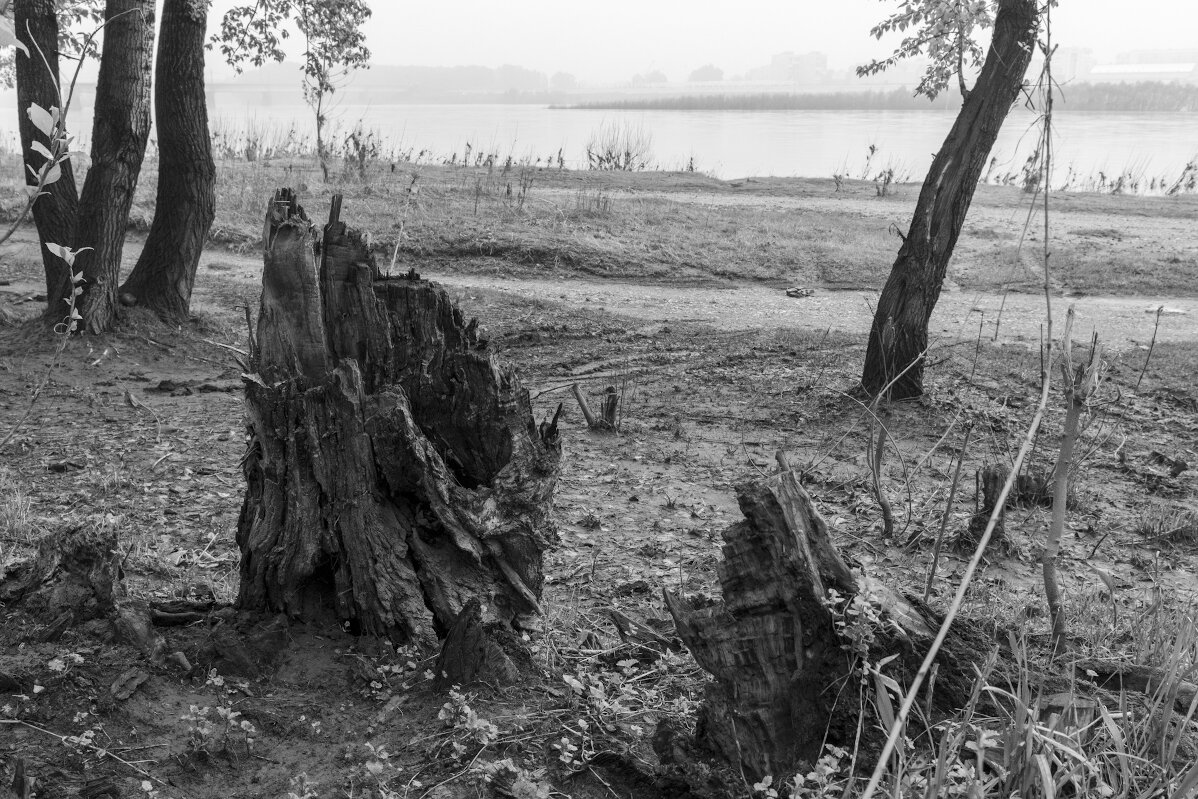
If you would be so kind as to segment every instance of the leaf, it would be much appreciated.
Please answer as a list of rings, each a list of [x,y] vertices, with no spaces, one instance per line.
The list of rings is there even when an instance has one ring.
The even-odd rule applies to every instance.
[[[27,58],[30,54],[26,45],[19,40],[16,35],[14,20],[6,16],[0,17],[0,46],[16,46]]]
[[[30,148],[41,155],[48,160],[53,158],[52,154],[48,147],[47,147],[39,141],[34,140],[30,144]]]
[[[48,138],[52,136],[55,124],[54,116],[48,111],[36,103],[31,103],[27,111],[27,115],[36,128]]]
[[[51,252],[56,255],[70,266],[73,266],[77,252],[66,246],[54,243],[47,242],[44,246]]]
[[[1116,590],[1115,576],[1107,570],[1098,567],[1088,562],[1087,566],[1096,574],[1106,587],[1109,593],[1113,596]]]

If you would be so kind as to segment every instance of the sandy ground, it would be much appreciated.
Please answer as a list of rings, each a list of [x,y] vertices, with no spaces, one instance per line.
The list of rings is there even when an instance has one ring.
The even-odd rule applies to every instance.
[[[532,299],[554,301],[635,317],[650,322],[696,321],[723,330],[808,328],[867,334],[877,291],[816,291],[814,296],[798,299],[787,297],[784,291],[749,283],[722,288],[700,287],[648,286],[612,281],[523,279],[474,274],[428,273],[429,277],[456,289],[485,288]],[[1075,331],[1084,336],[1094,329],[1115,349],[1147,343],[1152,339],[1156,309],[1163,306],[1158,341],[1182,341],[1198,339],[1198,298],[1112,297],[1053,297],[1053,309],[1059,324],[1065,309],[1072,304],[1076,313]],[[931,321],[930,331],[951,340],[976,337],[980,322],[990,339],[998,326],[998,341],[1038,342],[1044,317],[1045,297],[1020,293],[997,294],[950,290],[942,294]]]

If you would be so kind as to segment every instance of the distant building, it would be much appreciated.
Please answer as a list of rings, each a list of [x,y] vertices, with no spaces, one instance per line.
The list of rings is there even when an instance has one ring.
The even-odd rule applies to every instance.
[[[1143,50],[1123,52],[1117,55],[1112,62],[1091,65],[1087,73],[1077,75],[1079,79],[1097,83],[1128,83],[1149,81],[1171,83],[1198,83],[1198,49],[1175,49],[1171,50]]]
[[[1090,73],[1098,63],[1091,49],[1085,48],[1060,47],[1055,50],[1053,61],[1053,69],[1054,79],[1060,82],[1066,82],[1090,80]],[[1033,74],[1038,70],[1032,70]]]
[[[787,52],[774,55],[769,64],[749,70],[745,76],[746,80],[796,84],[808,84],[821,82],[826,78],[828,71],[828,58],[823,52],[812,52],[801,54]]]
[[[1198,49],[1172,49],[1170,50],[1145,50],[1129,51],[1118,54],[1115,58],[1115,62],[1119,64],[1156,64],[1175,63],[1198,62]]]
[[[1124,83],[1148,81],[1198,83],[1198,60],[1188,62],[1160,63],[1129,63],[1101,64],[1092,68],[1087,77],[1091,82]]]

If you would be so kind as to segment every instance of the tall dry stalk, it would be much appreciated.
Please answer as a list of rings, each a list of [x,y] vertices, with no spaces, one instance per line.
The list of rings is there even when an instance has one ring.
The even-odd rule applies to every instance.
[[[1072,358],[1071,330],[1075,312],[1071,306],[1067,315],[1062,343],[1062,368],[1066,406],[1066,417],[1062,439],[1054,471],[1054,486],[1051,523],[1041,560],[1046,599],[1052,625],[1051,642],[1054,656],[1062,651],[1066,634],[1065,613],[1056,571],[1056,561],[1064,528],[1070,473],[1074,460],[1074,453],[1079,434],[1081,416],[1097,389],[1102,373],[1102,346],[1095,333],[1088,362],[1074,366]]]

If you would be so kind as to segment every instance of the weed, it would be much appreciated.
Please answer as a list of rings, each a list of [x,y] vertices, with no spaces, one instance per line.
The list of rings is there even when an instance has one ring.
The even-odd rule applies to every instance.
[[[187,723],[188,745],[189,755],[208,757],[218,752],[233,755],[239,745],[247,757],[252,751],[256,730],[252,723],[241,717],[241,713],[223,705],[215,707],[191,705],[188,713],[179,718]]]
[[[34,526],[32,520],[32,501],[10,469],[2,468],[0,472],[0,533],[0,541],[31,547],[35,542]]]
[[[588,168],[594,170],[639,171],[646,169],[651,162],[652,134],[640,124],[609,122],[592,134],[586,146],[587,164]]]
[[[1191,545],[1198,544],[1198,509],[1180,504],[1153,502],[1140,511],[1140,517],[1134,530],[1145,542],[1154,544]]]

